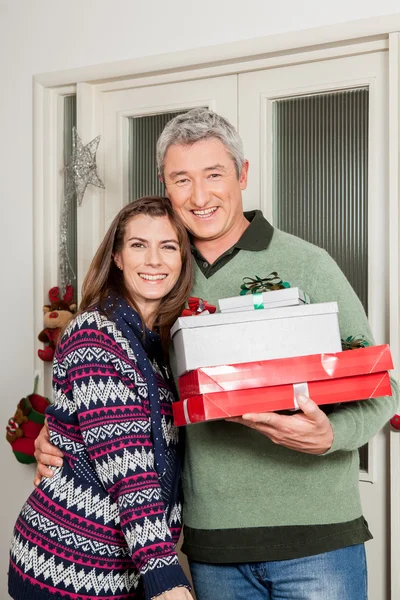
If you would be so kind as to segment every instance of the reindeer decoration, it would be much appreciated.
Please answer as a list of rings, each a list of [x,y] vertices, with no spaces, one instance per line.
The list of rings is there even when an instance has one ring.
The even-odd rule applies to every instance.
[[[56,345],[58,338],[60,332],[72,317],[76,311],[76,304],[72,302],[73,298],[73,289],[70,285],[66,287],[66,291],[62,299],[60,299],[60,291],[58,287],[50,288],[49,295],[50,305],[43,305],[44,320],[44,328],[38,335],[38,340],[48,345],[43,349],[38,349],[38,355],[41,360],[49,362],[53,360]]]

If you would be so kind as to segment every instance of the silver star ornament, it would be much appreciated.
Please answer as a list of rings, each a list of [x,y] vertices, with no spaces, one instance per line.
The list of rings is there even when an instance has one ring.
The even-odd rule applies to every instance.
[[[83,198],[87,185],[91,184],[104,189],[105,187],[97,172],[96,155],[100,140],[100,135],[95,138],[85,146],[83,144],[79,136],[75,127],[73,129],[73,149],[71,162],[66,167],[67,174],[66,183],[66,195],[68,199],[76,193],[76,199],[79,207],[82,203]]]

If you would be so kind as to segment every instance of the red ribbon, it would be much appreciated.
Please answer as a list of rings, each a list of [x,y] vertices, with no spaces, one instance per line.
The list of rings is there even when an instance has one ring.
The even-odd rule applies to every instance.
[[[194,297],[189,297],[188,304],[189,308],[182,311],[182,316],[194,316],[199,315],[205,311],[207,311],[211,314],[216,312],[216,306],[212,305],[200,298]]]

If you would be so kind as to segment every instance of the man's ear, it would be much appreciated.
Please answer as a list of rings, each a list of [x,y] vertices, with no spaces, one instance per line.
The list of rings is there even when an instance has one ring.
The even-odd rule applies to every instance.
[[[239,179],[240,189],[244,191],[247,187],[248,178],[249,162],[248,160],[244,160],[241,172]]]
[[[164,195],[169,199],[170,199],[167,188],[165,181],[159,171],[158,174],[158,178],[160,182],[164,187]]]

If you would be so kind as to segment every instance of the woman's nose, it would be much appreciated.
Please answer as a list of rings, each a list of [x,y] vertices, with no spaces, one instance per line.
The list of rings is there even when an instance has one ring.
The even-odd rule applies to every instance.
[[[162,261],[161,258],[159,249],[154,247],[149,247],[146,253],[146,264],[153,266],[157,266],[160,265]]]

